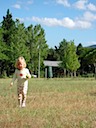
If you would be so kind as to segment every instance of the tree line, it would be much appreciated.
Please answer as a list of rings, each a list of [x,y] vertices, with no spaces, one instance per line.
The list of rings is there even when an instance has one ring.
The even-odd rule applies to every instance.
[[[8,76],[8,77],[12,75],[14,71],[14,66],[16,59],[20,56],[24,56],[25,60],[26,58],[27,65],[30,70],[30,72],[34,74],[38,74],[38,70],[39,52],[40,54],[40,63],[41,77],[44,77],[44,67],[45,69],[43,62],[45,60],[50,60],[61,61],[60,65],[59,65],[62,70],[64,71],[64,75],[69,74],[72,76],[80,75],[90,72],[91,73],[95,73],[96,71],[96,50],[95,48],[83,47],[81,43],[77,46],[75,46],[74,40],[70,41],[68,41],[65,39],[62,40],[59,44],[59,46],[54,46],[54,48],[49,48],[45,36],[45,32],[43,28],[42,28],[40,24],[34,25],[36,26],[32,25],[32,24],[27,27],[25,27],[24,23],[20,23],[19,19],[16,19],[14,22],[12,15],[8,8],[6,16],[3,16],[3,20],[0,24],[0,77]]]

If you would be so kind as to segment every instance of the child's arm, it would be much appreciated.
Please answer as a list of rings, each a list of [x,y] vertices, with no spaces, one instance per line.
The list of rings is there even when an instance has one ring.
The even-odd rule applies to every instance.
[[[29,79],[31,78],[31,75],[28,69],[27,68],[27,73],[26,78]]]
[[[16,69],[15,72],[13,76],[13,78],[10,84],[11,87],[14,83],[17,77],[16,73],[17,75],[16,71],[17,73]]]

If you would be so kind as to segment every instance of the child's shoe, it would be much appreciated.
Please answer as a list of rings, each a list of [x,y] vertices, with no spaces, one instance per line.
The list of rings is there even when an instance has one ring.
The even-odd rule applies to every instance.
[[[25,103],[26,102],[22,103],[22,107],[26,107]]]

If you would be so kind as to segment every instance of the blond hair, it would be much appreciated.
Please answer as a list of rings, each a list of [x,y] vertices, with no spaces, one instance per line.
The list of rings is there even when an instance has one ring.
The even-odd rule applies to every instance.
[[[24,69],[26,66],[26,62],[23,56],[20,56],[16,61],[15,65],[16,69],[18,67],[18,63],[21,61],[23,61],[23,65]]]

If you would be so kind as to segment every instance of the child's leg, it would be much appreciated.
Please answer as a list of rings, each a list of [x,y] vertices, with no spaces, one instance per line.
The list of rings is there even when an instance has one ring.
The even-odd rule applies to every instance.
[[[22,94],[19,94],[18,97],[18,102],[20,107],[22,107],[22,98],[23,98]]]
[[[23,94],[22,103],[22,107],[25,107],[26,105],[26,94]]]
[[[26,99],[27,95],[28,85],[24,85],[23,92],[22,105],[22,107],[25,107],[26,105]]]
[[[22,92],[23,91],[22,86],[19,86],[18,89],[18,103],[21,108],[22,106],[22,101],[23,97]]]

